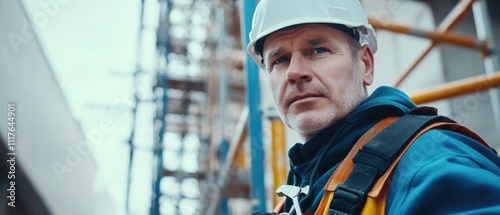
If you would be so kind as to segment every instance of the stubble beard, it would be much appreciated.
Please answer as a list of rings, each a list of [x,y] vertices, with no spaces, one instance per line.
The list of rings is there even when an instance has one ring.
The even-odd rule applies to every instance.
[[[332,125],[343,119],[367,97],[366,89],[363,84],[361,74],[356,64],[352,72],[354,72],[356,81],[351,81],[347,87],[341,90],[337,95],[340,95],[332,104],[322,111],[315,111],[314,113],[304,114],[298,114],[291,117],[286,116],[282,118],[287,126],[296,131],[306,140],[322,130],[323,129]]]

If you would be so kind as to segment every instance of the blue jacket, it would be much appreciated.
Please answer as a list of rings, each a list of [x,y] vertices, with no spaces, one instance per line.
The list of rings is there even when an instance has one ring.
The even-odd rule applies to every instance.
[[[387,197],[386,214],[452,214],[461,212],[475,214],[500,214],[500,157],[476,141],[457,133],[439,129],[435,129],[427,132],[417,139],[404,155],[397,166],[392,177]],[[381,120],[389,116],[399,116],[403,115],[416,106],[403,92],[391,87],[381,87],[374,91],[369,97],[342,120],[320,132],[303,144],[298,143],[289,150],[290,170],[287,183],[303,187],[309,184],[310,188],[309,194],[301,199],[300,203],[303,211],[315,211],[323,195],[323,188],[330,176],[344,158],[361,135]],[[292,201],[287,201],[284,209],[288,212],[292,205]]]

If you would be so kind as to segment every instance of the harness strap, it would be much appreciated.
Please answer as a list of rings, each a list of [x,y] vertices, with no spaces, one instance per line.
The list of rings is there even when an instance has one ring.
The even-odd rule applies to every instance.
[[[437,127],[457,132],[473,138],[488,148],[493,150],[480,136],[467,128],[454,122],[446,117],[436,116],[437,110],[433,108],[421,107],[412,110],[409,114],[402,117],[402,120],[397,120],[401,117],[389,117],[382,120],[360,137],[357,142],[344,160],[334,172],[329,179],[324,189],[324,195],[314,215],[339,214],[348,214],[357,211],[358,214],[363,207],[368,195],[372,202],[385,202],[385,195],[381,192],[385,186],[388,178],[404,153],[410,146],[420,135],[429,130]],[[282,211],[286,198],[282,198],[275,207],[274,212],[278,213]],[[337,204],[349,204],[349,206],[341,208],[346,210],[340,211],[333,206],[334,200],[342,198]],[[387,138],[392,141],[382,145],[381,138]],[[384,201],[375,200],[381,194]],[[372,164],[372,156],[378,161]],[[371,145],[363,147],[371,142],[378,145]],[[393,126],[388,129],[383,130],[390,125]],[[402,146],[394,146],[390,144],[398,144]],[[358,156],[358,151],[364,154]],[[386,204],[380,207],[382,211]],[[416,119],[417,123],[410,123]],[[334,209],[329,209],[331,204]],[[412,126],[408,126],[404,124],[411,124]],[[406,133],[401,131],[412,131]],[[365,213],[366,208],[361,212]],[[387,136],[378,138],[382,135]],[[386,150],[379,149],[389,148]],[[368,179],[369,182],[363,181]]]
[[[411,139],[416,134],[422,129],[431,124],[437,122],[453,122],[452,120],[443,116],[438,116],[436,111],[433,112],[426,109],[425,112],[419,111],[419,114],[423,113],[428,115],[415,115],[412,113],[404,115],[381,132],[360,149],[353,158],[354,167],[348,177],[342,184],[338,185],[334,191],[334,198],[330,204],[329,214],[358,214],[362,209],[366,200],[367,195],[376,181],[389,167]]]
[[[366,132],[360,137],[347,156],[344,160],[334,172],[331,176],[326,184],[324,189],[324,193],[320,203],[314,215],[320,215],[327,214],[329,207],[330,203],[333,198],[334,191],[337,186],[345,180],[351,171],[354,165],[352,159],[357,152],[361,149],[361,147],[367,143],[378,134],[388,126],[400,117],[389,117],[384,119],[378,123]]]
[[[349,153],[346,158],[334,172],[331,176],[326,184],[324,189],[325,191],[322,199],[316,211],[315,215],[327,214],[328,207],[333,197],[333,192],[336,186],[344,181],[347,177],[351,170],[353,165],[352,162],[352,159],[358,150],[381,131],[389,125],[398,119],[400,117],[389,117],[382,120],[362,135]],[[281,197],[273,211],[273,212],[278,213],[282,212],[286,201],[286,197]],[[350,160],[351,162],[345,162]]]

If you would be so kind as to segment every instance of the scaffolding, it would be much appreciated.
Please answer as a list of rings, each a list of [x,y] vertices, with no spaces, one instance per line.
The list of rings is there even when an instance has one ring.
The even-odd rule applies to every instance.
[[[246,171],[234,171],[225,166],[225,160],[235,160],[242,149],[228,148],[238,142],[241,147],[246,139],[234,139],[233,133],[245,133],[247,119],[239,116],[245,109],[245,96],[244,77],[239,24],[239,6],[236,1],[180,0],[164,0],[156,2],[151,0],[142,0],[141,5],[141,19],[137,55],[137,70],[134,76],[135,105],[132,109],[134,117],[134,125],[129,138],[130,151],[129,180],[127,191],[127,214],[137,213],[137,209],[133,209],[130,199],[134,196],[133,187],[137,185],[133,178],[138,159],[136,154],[141,151],[150,153],[150,162],[154,167],[149,178],[152,182],[149,214],[198,214],[207,209],[210,201],[216,193],[223,197],[221,203],[217,205],[216,210],[224,210],[224,199],[228,197],[248,199],[249,188]],[[150,145],[144,145],[137,133],[144,133],[144,129],[135,125],[146,120],[152,120],[154,134]],[[156,39],[154,66],[148,65],[145,55],[148,45],[145,38],[150,38],[153,33]],[[156,9],[158,14],[156,24],[152,25],[145,14],[154,13]],[[225,183],[218,178],[226,172],[228,177]],[[194,168],[184,168],[188,162]],[[240,166],[246,166],[245,161],[240,161]],[[226,193],[223,188],[232,190]],[[140,213],[147,213],[143,209]]]
[[[495,88],[500,86],[499,75],[500,77],[500,68],[498,64],[498,54],[494,51],[495,48],[491,26],[487,9],[486,0],[461,0],[435,30],[426,30],[414,28],[408,25],[402,24],[392,20],[383,23],[379,21],[381,18],[373,16],[369,17],[369,21],[377,30],[385,30],[429,39],[431,42],[409,67],[409,68],[402,72],[393,85],[398,88],[432,50],[440,44],[444,43],[477,50],[484,60],[485,70],[485,75],[467,78],[427,89],[423,89],[419,91],[410,93],[410,97],[416,104],[420,104],[486,90],[489,90],[493,113],[493,117],[499,139],[500,137],[500,95]],[[462,35],[450,32],[471,10],[473,13],[476,29],[477,38]]]

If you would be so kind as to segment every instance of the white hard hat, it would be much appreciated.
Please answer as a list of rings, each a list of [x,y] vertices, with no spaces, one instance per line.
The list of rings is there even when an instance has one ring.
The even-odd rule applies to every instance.
[[[373,27],[369,23],[364,10],[359,0],[261,0],[255,10],[252,25],[252,29],[249,34],[250,42],[247,47],[247,52],[251,54],[257,64],[262,67],[259,54],[255,51],[255,45],[258,40],[274,32],[283,28],[299,24],[312,23],[324,23],[344,25],[349,28],[353,28],[359,32],[359,43],[362,45],[368,44],[374,53],[377,51],[377,44]]]

